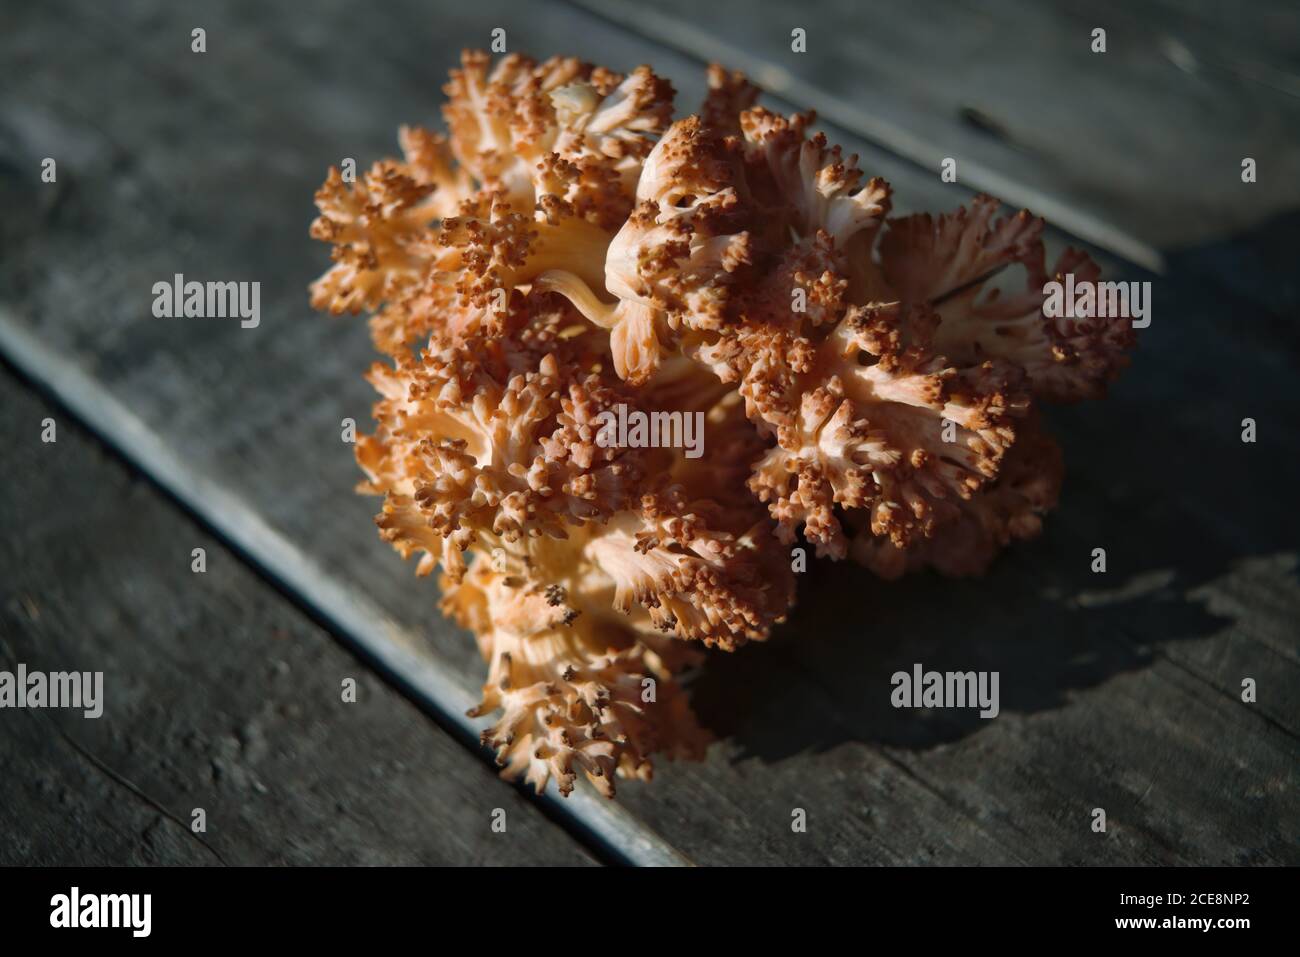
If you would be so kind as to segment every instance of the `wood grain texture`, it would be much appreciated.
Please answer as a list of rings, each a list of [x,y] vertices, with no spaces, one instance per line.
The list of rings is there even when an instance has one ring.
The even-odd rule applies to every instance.
[[[830,0],[812,5],[742,0],[666,0],[649,8],[632,0],[575,0],[577,5],[693,55],[738,65],[802,108],[816,107],[823,118],[911,159],[937,176],[942,159],[955,158],[960,181],[1047,216],[1055,224],[1149,268],[1160,268],[1166,253],[1245,231],[1300,206],[1300,13],[1294,4],[1268,3],[1245,11],[1237,4],[1128,3],[1123,0],[1052,0],[1046,2],[931,0],[902,4],[881,0]],[[1254,157],[1261,173],[1255,185],[1241,183],[1241,160]],[[1106,29],[1106,53],[1091,51],[1093,28]],[[806,30],[806,52],[792,51],[793,28]]]
[[[20,211],[0,237],[9,271],[0,298],[39,322],[32,330],[51,348],[68,351],[66,388],[79,391],[86,416],[99,417],[98,391],[117,397],[111,419],[96,426],[165,473],[167,486],[231,538],[262,558],[270,571],[327,612],[330,620],[439,705],[446,719],[472,729],[463,712],[477,700],[482,668],[474,644],[436,612],[436,589],[414,577],[375,536],[371,519],[377,505],[344,492],[358,481],[349,446],[339,440],[344,416],[366,422],[372,394],[358,375],[375,359],[363,321],[322,319],[306,306],[306,286],[328,260],[324,249],[304,237],[321,171],[354,153],[361,163],[393,148],[397,123],[432,119],[444,73],[465,42],[486,42],[502,8],[475,7],[476,21],[451,35],[418,4],[358,25],[352,8],[341,3],[319,8],[320,22],[306,22],[291,9],[210,4],[200,16],[208,33],[208,60],[190,52],[190,30],[201,14],[139,4],[104,13],[50,9],[19,23],[11,47],[30,84],[1,121],[0,142],[67,158],[58,188],[36,192],[6,159],[6,205]],[[176,272],[261,281],[262,321],[258,329],[240,330],[237,324],[159,322],[148,315],[153,281]],[[618,806],[585,794],[557,805],[561,813],[576,813],[613,852],[643,863],[678,863],[678,854]],[[415,43],[404,54],[386,50],[399,23],[425,23],[444,51],[435,66]],[[81,291],[52,312],[34,294],[50,262]],[[373,70],[374,95],[350,101],[348,72]],[[574,21],[555,20],[550,43],[560,46],[575,29]],[[515,36],[527,35],[530,20],[505,20]],[[351,54],[346,69],[335,64],[351,43],[370,52]],[[58,63],[47,62],[51,48],[65,51]],[[595,38],[587,38],[589,56],[600,52]]]
[[[0,710],[0,864],[591,864],[593,860],[572,838],[343,649],[217,541],[56,411],[0,370],[0,444],[4,449],[0,552],[0,667],[12,673],[20,660],[31,671],[103,671],[103,715],[94,719],[65,710]],[[349,676],[357,682],[356,703],[343,703],[340,687]],[[206,833],[194,834],[190,828],[194,807],[206,811]],[[206,549],[206,573],[191,571],[191,549]],[[57,443],[41,442],[42,420],[56,420]],[[506,832],[491,831],[494,808],[505,811]]]
[[[683,856],[702,863],[1297,862],[1297,691],[1300,687],[1295,533],[1277,510],[1300,479],[1285,431],[1300,411],[1290,380],[1300,348],[1293,326],[1253,297],[1253,282],[1231,290],[1209,271],[1258,240],[1226,233],[1170,259],[1133,367],[1107,404],[1062,410],[1052,417],[1071,464],[1064,500],[1042,541],[1009,554],[984,581],[955,583],[924,576],[891,586],[850,567],[817,567],[803,585],[798,612],[769,645],[713,657],[693,689],[699,710],[724,738],[703,765],[664,765],[651,786],[624,785],[617,806],[584,804],[576,814],[604,835],[624,831],[629,861]],[[437,592],[379,542],[369,522],[375,503],[349,495],[357,472],[338,434],[341,417],[365,421],[371,397],[359,374],[372,359],[363,323],[311,317],[304,289],[326,260],[304,237],[312,191],[326,166],[350,155],[361,165],[392,150],[397,123],[432,120],[442,76],[462,45],[483,45],[495,25],[534,55],[575,52],[623,69],[645,61],[672,78],[688,111],[703,91],[698,63],[561,4],[393,4],[360,15],[341,1],[314,5],[310,19],[290,6],[237,4],[190,13],[139,1],[103,14],[55,4],[22,10],[5,42],[15,93],[0,109],[0,187],[9,216],[0,222],[0,339],[11,352],[34,340],[46,375],[92,384],[113,406],[100,427],[112,441],[161,449],[175,466],[173,490],[198,511],[218,493],[236,502],[311,567],[292,587],[336,603],[330,617],[429,664],[430,692],[450,714],[475,694],[483,672],[472,642],[433,610]],[[1000,670],[1004,713],[994,721],[890,709],[889,674],[918,661],[935,668]],[[173,275],[262,281],[262,326],[151,319],[150,287]],[[831,127],[830,132],[894,185],[899,209],[952,209],[968,191]],[[62,156],[58,188],[39,184],[39,159]],[[208,29],[209,54],[189,53],[190,22]],[[1259,704],[1240,703],[1240,677],[1259,678]],[[1239,442],[1242,417],[1260,420],[1260,442]],[[1111,572],[1091,575],[1089,553],[1107,547]],[[1090,810],[1106,807],[1111,831],[1092,834]],[[1102,255],[1115,278],[1151,277]],[[791,833],[791,811],[808,811],[809,833]],[[368,609],[382,609],[382,626],[366,626]],[[1282,221],[1277,233],[1292,242],[1295,224]]]

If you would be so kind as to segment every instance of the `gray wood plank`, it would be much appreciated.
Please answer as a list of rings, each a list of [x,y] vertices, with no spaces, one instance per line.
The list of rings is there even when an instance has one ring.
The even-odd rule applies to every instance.
[[[3,709],[0,720],[0,864],[591,864],[594,860],[577,842],[337,643],[249,570],[240,559],[52,407],[0,370],[0,488],[0,581],[0,667],[13,674],[21,661],[29,671],[102,671],[103,714],[93,719],[71,710]],[[350,677],[358,684],[355,703],[344,703],[341,684]],[[44,418],[56,420],[57,442],[41,442]],[[205,548],[206,572],[192,571],[191,549]],[[192,833],[193,809],[206,812],[206,832]],[[504,834],[491,830],[496,807],[507,815]]]
[[[374,503],[346,493],[358,480],[350,448],[339,440],[343,417],[366,422],[373,395],[358,374],[374,360],[364,323],[319,318],[306,305],[306,284],[324,268],[325,252],[304,237],[321,171],[344,156],[391,151],[398,122],[431,120],[445,72],[464,44],[489,43],[491,28],[505,22],[514,37],[527,36],[529,22],[490,4],[476,7],[461,33],[447,35],[427,8],[413,4],[361,25],[346,4],[322,5],[314,22],[285,7],[210,5],[198,14],[140,2],[110,12],[53,7],[22,14],[6,41],[26,79],[0,120],[5,148],[4,206],[16,211],[0,228],[6,268],[0,298],[39,325],[3,321],[6,352],[54,386],[70,405],[197,512],[250,554],[475,739],[479,725],[463,713],[478,700],[483,668],[473,643],[438,614],[436,588],[419,581],[373,534]],[[160,323],[149,317],[152,282],[177,270],[262,281],[262,323],[256,330]],[[555,805],[628,861],[681,864],[682,856],[622,807],[584,791]],[[28,150],[68,157],[57,189],[35,191],[17,168],[30,162]],[[421,23],[440,39],[441,57],[433,63],[409,25]],[[209,33],[207,61],[190,52],[189,32],[200,17]],[[551,46],[565,48],[576,27],[572,20],[552,23]],[[40,276],[81,289],[72,300],[54,292]],[[350,92],[357,71],[369,74],[362,97]],[[263,391],[276,383],[290,387],[267,402]],[[600,53],[598,38],[586,37],[587,55]],[[339,59],[353,45],[368,52]],[[246,194],[233,205],[224,190]]]
[[[1065,500],[1041,543],[1007,557],[985,581],[958,584],[925,577],[885,586],[848,567],[821,568],[805,582],[797,616],[770,645],[712,657],[694,693],[701,711],[726,738],[702,765],[662,766],[653,785],[621,787],[617,806],[580,794],[565,807],[634,860],[733,863],[1084,861],[1095,863],[1295,860],[1296,779],[1295,539],[1274,512],[1299,477],[1283,433],[1298,411],[1289,382],[1297,336],[1267,315],[1233,319],[1234,302],[1187,261],[1156,287],[1157,316],[1110,405],[1060,411],[1054,421],[1071,463]],[[359,17],[345,4],[319,4],[310,19],[266,5],[204,9],[210,52],[202,63],[187,51],[189,14],[137,2],[86,24],[55,6],[22,12],[10,43],[17,96],[0,110],[5,257],[0,268],[0,348],[51,383],[92,422],[335,623],[453,716],[475,698],[482,667],[468,637],[438,618],[431,583],[417,581],[372,533],[373,503],[348,495],[356,471],[337,431],[342,416],[365,420],[370,392],[358,375],[371,358],[363,325],[310,317],[303,290],[325,259],[302,238],[311,193],[323,167],[348,154],[362,163],[391,150],[396,124],[431,117],[441,76],[461,45],[480,44],[498,24],[536,55],[571,51],[624,69],[646,60],[675,81],[687,110],[703,91],[696,63],[559,5],[388,6]],[[899,662],[1002,669],[1005,713],[990,723],[892,711],[887,680]],[[263,322],[257,330],[149,319],[150,285],[177,272],[263,281]],[[830,129],[872,172],[892,180],[901,209],[950,209],[969,195],[903,160]],[[40,156],[69,155],[58,192],[36,182]],[[1232,687],[1242,673],[1265,674],[1259,705],[1242,705]],[[1087,570],[1094,545],[1109,548],[1113,570],[1101,581]],[[1106,806],[1115,825],[1106,837],[1089,831],[1091,807]],[[56,26],[62,53],[44,69],[36,52]],[[1237,441],[1242,415],[1264,422],[1257,446]],[[809,833],[790,832],[793,808],[809,811]],[[1146,278],[1103,255],[1111,275]]]
[[[936,175],[944,157],[956,158],[960,181],[1042,214],[1056,225],[1149,268],[1160,269],[1167,253],[1245,231],[1300,205],[1300,17],[1294,4],[1200,4],[1136,4],[1123,1],[926,0],[901,4],[882,0],[832,0],[809,6],[784,2],[666,0],[651,6],[630,0],[573,0],[580,6],[696,57],[725,61],[762,79],[771,92],[915,161]],[[1258,162],[1258,183],[1242,184],[1240,161],[1248,155]],[[1091,52],[1091,30],[1107,30],[1107,52]],[[806,30],[806,52],[792,51],[791,30]]]

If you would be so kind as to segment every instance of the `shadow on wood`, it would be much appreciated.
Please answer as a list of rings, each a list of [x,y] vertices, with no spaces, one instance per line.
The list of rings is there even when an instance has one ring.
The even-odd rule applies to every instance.
[[[718,736],[735,736],[744,757],[777,761],[806,750],[823,751],[850,740],[906,749],[928,749],[976,734],[986,725],[977,708],[916,711],[891,706],[891,676],[921,663],[927,671],[999,671],[1002,716],[1068,707],[1074,693],[1174,654],[1179,643],[1232,635],[1244,622],[1209,610],[1212,588],[1232,575],[1274,575],[1292,622],[1296,618],[1295,521],[1288,503],[1300,483],[1300,469],[1287,444],[1300,410],[1291,381],[1300,349],[1294,325],[1296,285],[1268,284],[1265,276],[1286,276],[1269,266],[1300,253],[1300,214],[1287,214],[1236,240],[1169,255],[1170,273],[1161,280],[1138,272],[1109,278],[1153,280],[1153,320],[1130,367],[1105,402],[1050,411],[1049,419],[1066,452],[1067,474],[1062,499],[1039,540],[1008,549],[983,579],[952,581],[927,573],[885,583],[849,563],[817,562],[804,577],[797,609],[767,647],[751,646],[734,655],[714,654],[692,688],[697,711]],[[1283,620],[1264,627],[1280,635],[1282,661],[1294,666],[1294,628]],[[1240,675],[1219,667],[1222,693],[1239,695]],[[1253,445],[1242,441],[1242,418],[1256,418],[1259,438]],[[1107,551],[1108,572],[1091,572],[1092,549]],[[1217,283],[1234,273],[1243,277],[1239,286]]]

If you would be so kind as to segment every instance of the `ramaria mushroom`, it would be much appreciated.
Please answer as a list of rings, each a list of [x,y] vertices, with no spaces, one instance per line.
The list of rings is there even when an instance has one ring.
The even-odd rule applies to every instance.
[[[441,565],[444,613],[475,633],[490,670],[476,715],[498,715],[483,735],[507,775],[569,793],[580,774],[611,796],[616,776],[649,778],[654,753],[699,758],[707,742],[674,676],[700,660],[699,646],[729,649],[767,637],[794,603],[790,548],[803,538],[823,556],[854,559],[887,579],[926,566],[949,575],[979,574],[1008,543],[1038,534],[1062,484],[1061,452],[1044,430],[1036,404],[1098,397],[1123,365],[1134,336],[1127,318],[1056,318],[1044,314],[1044,283],[1067,273],[1094,282],[1099,270],[1083,253],[1068,249],[1048,272],[1039,220],[1024,212],[999,220],[997,200],[982,196],[950,215],[890,218],[891,189],[810,129],[812,115],[785,117],[755,105],[758,92],[741,74],[709,67],[709,95],[698,113],[672,122],[673,88],[644,65],[626,76],[567,57],[543,61],[466,52],[446,87],[448,136],[403,127],[401,160],[382,160],[351,184],[333,169],[318,194],[313,236],[332,244],[335,264],[312,288],[312,305],[333,312],[371,312],[377,428],[356,445],[366,493],[383,496],[379,532],[425,576]],[[602,421],[617,410],[701,417],[706,454],[696,459],[669,447],[620,447],[601,441]],[[1007,291],[1011,269],[1023,275],[1023,287]]]

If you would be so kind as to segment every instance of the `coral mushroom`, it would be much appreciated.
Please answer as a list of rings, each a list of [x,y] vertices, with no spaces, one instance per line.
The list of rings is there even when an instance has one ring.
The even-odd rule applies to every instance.
[[[498,715],[483,737],[508,775],[570,793],[579,772],[609,796],[616,776],[649,777],[653,753],[699,757],[707,743],[674,676],[700,659],[696,645],[727,648],[767,637],[795,599],[790,549],[802,537],[826,558],[853,558],[885,578],[928,565],[947,575],[978,575],[1008,542],[1037,535],[1062,483],[1061,453],[1042,427],[1036,404],[1098,397],[1123,363],[1133,335],[1127,318],[1053,318],[1044,313],[1044,283],[1067,273],[1091,283],[1099,271],[1084,254],[1068,249],[1048,273],[1039,220],[1024,212],[998,219],[998,201],[982,196],[950,215],[889,218],[891,189],[810,129],[812,115],[782,116],[756,105],[757,91],[742,75],[710,67],[708,98],[697,113],[673,122],[673,88],[644,65],[626,76],[567,57],[536,61],[467,52],[445,88],[448,136],[403,127],[401,160],[383,160],[350,184],[333,168],[318,194],[312,236],[333,244],[335,265],[312,286],[312,305],[333,312],[371,312],[377,430],[356,444],[366,493],[384,497],[378,528],[403,556],[419,554],[419,575],[442,567],[443,611],[475,634],[490,671],[475,716]],[[660,441],[606,441],[602,429],[614,420],[701,424],[704,455],[695,459]],[[1013,266],[1025,285],[1009,292],[993,277]]]

